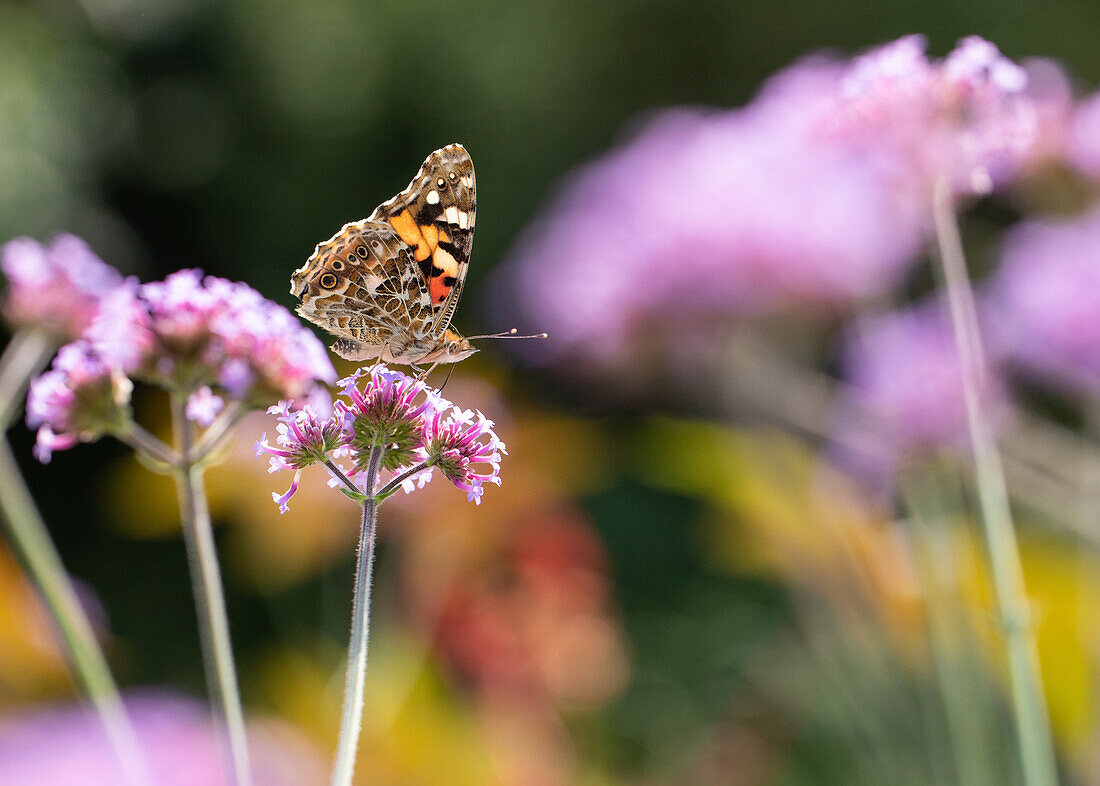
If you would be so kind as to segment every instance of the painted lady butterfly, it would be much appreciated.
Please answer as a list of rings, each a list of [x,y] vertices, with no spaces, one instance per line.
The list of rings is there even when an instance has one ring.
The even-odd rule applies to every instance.
[[[331,348],[344,359],[359,361],[374,359],[401,364],[458,362],[477,351],[468,340],[449,328],[460,297],[471,254],[476,207],[476,189],[472,159],[461,145],[453,144],[431,153],[406,189],[374,210],[369,218],[345,224],[333,237],[319,244],[304,266],[292,273],[290,292],[302,300],[296,312],[304,318],[321,326],[338,338]]]

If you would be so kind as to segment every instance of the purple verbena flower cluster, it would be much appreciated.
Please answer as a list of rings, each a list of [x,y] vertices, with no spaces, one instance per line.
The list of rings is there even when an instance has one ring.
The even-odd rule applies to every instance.
[[[249,407],[266,405],[273,400],[307,397],[318,382],[333,383],[336,373],[321,342],[286,309],[266,299],[246,285],[184,269],[159,282],[141,285],[130,279],[103,296],[98,311],[79,340],[62,348],[51,369],[32,384],[28,401],[28,425],[39,428],[38,455],[45,460],[53,450],[96,438],[103,433],[125,428],[132,379],[187,394],[186,416],[201,425],[209,425],[224,407],[227,398]]]
[[[1035,105],[1026,92],[1029,77],[1023,68],[1003,57],[995,45],[975,36],[964,38],[946,58],[935,63],[926,56],[924,37],[912,34],[855,59],[840,82],[841,101],[821,119],[841,143],[868,157],[917,209],[924,209],[936,180],[946,180],[958,194],[985,193],[1017,171],[1036,139],[1038,119]]]
[[[216,385],[232,399],[262,401],[306,396],[317,380],[332,383],[336,375],[324,347],[288,310],[266,299],[246,284],[203,275],[197,270],[180,270],[160,282],[123,287],[108,300],[88,331],[88,338],[132,376],[158,384],[193,391],[204,385]]]
[[[372,453],[379,452],[381,469],[402,478],[401,486],[407,493],[427,483],[436,467],[456,487],[466,492],[468,500],[480,504],[484,483],[500,484],[500,462],[507,449],[493,430],[494,423],[479,412],[460,410],[423,382],[380,364],[358,371],[337,383],[348,403],[337,401],[326,416],[310,403],[296,408],[286,401],[268,411],[278,416],[276,444],[271,445],[265,433],[255,444],[256,456],[269,455],[270,473],[285,469],[295,473],[290,488],[283,494],[271,493],[283,513],[299,486],[302,469],[315,463],[329,466],[333,486],[350,477],[363,484],[362,493],[374,494],[377,478],[365,478]],[[351,467],[341,466],[342,459],[350,459]]]
[[[61,347],[51,369],[32,381],[27,403],[27,423],[32,428],[38,428],[35,455],[42,463],[48,463],[53,451],[71,448],[79,441],[92,441],[104,433],[122,428],[129,416],[129,403],[132,384],[124,374],[104,361],[86,341],[78,341]]]
[[[1034,221],[1023,223],[1009,232],[1005,239],[999,267],[987,286],[983,305],[994,329],[991,334],[1000,353],[1030,373],[1038,381],[1049,381],[1080,392],[1100,393],[1100,259],[1100,207],[1072,219]]]
[[[27,237],[17,238],[6,243],[0,251],[0,266],[7,283],[0,312],[11,325],[19,327],[34,327],[52,333],[60,342],[75,339],[91,322],[98,310],[100,299],[123,281],[121,275],[95,255],[83,240],[70,234],[56,236],[47,246]]]
[[[964,449],[967,444],[967,416],[958,350],[946,304],[937,300],[859,321],[847,336],[840,361],[846,386],[839,402],[835,430],[841,454],[860,469],[878,474],[891,468],[907,455],[925,455],[944,449]],[[981,406],[997,426],[1008,396],[994,368],[988,365],[978,370],[986,383]]]
[[[698,326],[712,331],[750,317],[777,311],[824,315],[887,292],[903,280],[927,236],[933,184],[946,181],[957,195],[984,193],[1028,166],[1041,125],[1061,116],[1056,82],[1041,97],[1028,92],[1028,74],[982,38],[966,38],[942,61],[928,59],[922,37],[910,36],[848,61],[818,56],[799,62],[774,77],[746,107],[727,111],[669,110],[651,119],[631,140],[572,176],[501,269],[503,294],[493,299],[505,320],[530,321],[548,329],[554,339],[539,355],[601,360],[682,351]]]

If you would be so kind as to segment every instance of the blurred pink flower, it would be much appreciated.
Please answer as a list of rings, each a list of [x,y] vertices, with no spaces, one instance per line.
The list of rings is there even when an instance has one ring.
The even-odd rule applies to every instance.
[[[1036,139],[1039,122],[1036,108],[1026,91],[1029,79],[1025,70],[1002,55],[994,44],[975,36],[966,37],[944,60],[932,61],[926,55],[924,37],[911,34],[856,58],[840,83],[840,99],[835,111],[822,117],[823,129],[836,143],[849,145],[881,170],[897,189],[899,196],[919,211],[927,211],[934,183],[945,178],[958,194],[984,194],[1019,170]]]
[[[97,311],[100,299],[123,282],[121,275],[95,255],[83,240],[71,234],[62,234],[54,238],[47,247],[27,237],[17,238],[6,243],[0,251],[0,268],[8,282],[1,310],[6,320],[14,325],[39,327],[53,334],[62,341],[75,339],[91,322]]]
[[[127,781],[95,713],[82,707],[57,706],[11,715],[0,721],[0,786],[119,786]],[[126,702],[152,782],[158,786],[222,786],[225,782],[221,753],[212,730],[210,712],[199,702],[166,693],[144,693],[131,696]],[[327,774],[323,756],[290,727],[267,721],[250,726],[250,744],[255,782],[264,786],[311,786],[324,783]]]
[[[890,469],[905,455],[966,448],[967,442],[966,408],[957,350],[946,304],[931,301],[912,308],[862,320],[850,334],[842,351],[841,369],[848,386],[839,403],[834,438],[845,457],[861,467],[879,474]],[[983,403],[997,423],[1006,400],[1004,386],[989,366],[983,371],[988,384]]]
[[[1068,220],[1027,222],[1013,229],[1005,237],[1000,265],[989,285],[987,298],[991,325],[996,326],[993,336],[1002,352],[1041,379],[1100,393],[1100,222],[1100,208],[1088,213]]]
[[[79,441],[93,441],[104,433],[123,427],[128,417],[132,385],[127,378],[104,362],[86,341],[78,341],[63,346],[55,357],[52,368],[31,382],[27,400],[27,425],[38,432],[34,455],[44,463],[48,463],[54,450],[70,449]]]
[[[515,246],[502,273],[508,294],[496,299],[501,308],[518,310],[526,321],[550,332],[552,338],[538,352],[608,357],[621,351],[634,339],[644,345],[674,343],[677,333],[724,318],[736,319],[787,306],[835,307],[880,293],[897,283],[920,245],[921,217],[897,209],[890,187],[867,161],[823,140],[810,120],[836,96],[839,69],[835,63],[815,58],[792,67],[767,85],[757,100],[742,110],[719,112],[672,110],[658,115],[628,143],[576,173]]]
[[[1097,92],[1079,102],[1073,115],[1067,146],[1067,162],[1076,170],[1093,179],[1100,179],[1100,92]]]
[[[140,285],[133,279],[122,283],[103,298],[102,305],[80,339],[63,347],[50,370],[32,383],[28,400],[28,425],[39,428],[37,455],[47,461],[51,450],[69,448],[79,440],[92,441],[113,427],[125,427],[132,379],[188,393],[187,417],[205,426],[211,424],[228,397],[251,407],[265,406],[273,400],[308,397],[319,382],[335,382],[336,374],[323,344],[287,310],[245,285],[202,274],[197,270],[182,270],[159,282]]]

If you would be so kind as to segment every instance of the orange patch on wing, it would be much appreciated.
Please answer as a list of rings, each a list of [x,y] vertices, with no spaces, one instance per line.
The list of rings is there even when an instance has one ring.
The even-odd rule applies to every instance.
[[[449,277],[454,278],[458,275],[458,263],[446,250],[437,246],[433,255],[433,267],[442,271],[439,275],[432,276],[429,281],[432,302],[443,302],[454,286],[445,285],[444,279]]]
[[[420,225],[419,228],[422,235],[433,252],[438,245],[440,232],[434,225]]]
[[[414,257],[419,261],[427,259],[432,253],[432,249],[421,233],[420,229],[407,209],[398,214],[387,218],[390,224],[404,242],[414,249]]]

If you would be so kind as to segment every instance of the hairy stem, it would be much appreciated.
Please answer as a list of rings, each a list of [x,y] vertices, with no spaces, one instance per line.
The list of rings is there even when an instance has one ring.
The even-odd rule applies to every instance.
[[[1030,786],[1049,786],[1057,782],[1057,771],[1034,633],[1016,536],[1013,528],[1003,468],[987,414],[988,386],[974,302],[949,185],[943,180],[936,185],[933,201],[935,227],[960,366],[970,441],[974,459],[977,493],[1007,657],[1024,782]]]
[[[175,470],[183,532],[191,575],[208,688],[226,761],[225,765],[228,782],[233,786],[251,786],[252,781],[242,707],[234,664],[223,590],[211,522],[205,494],[202,468],[190,460],[193,447],[193,429],[185,414],[185,396],[175,392],[172,396],[173,422],[180,459]]]
[[[330,786],[351,786],[362,720],[369,637],[370,596],[376,536],[376,499],[373,493],[378,476],[383,450],[375,446],[370,454],[367,472],[369,497],[363,503],[353,596],[352,619],[342,717],[336,756]]]

